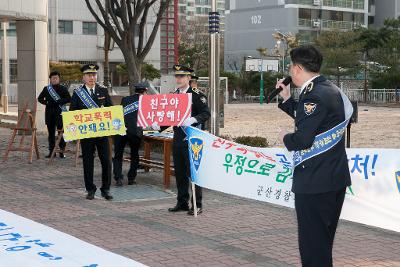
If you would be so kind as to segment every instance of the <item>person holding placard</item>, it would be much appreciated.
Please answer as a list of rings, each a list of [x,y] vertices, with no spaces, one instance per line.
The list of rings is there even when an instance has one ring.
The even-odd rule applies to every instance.
[[[189,210],[189,186],[191,178],[190,177],[190,165],[187,136],[184,131],[183,127],[177,127],[173,127],[174,132],[173,143],[173,159],[175,171],[176,183],[178,191],[177,198],[177,202],[175,206],[167,210],[171,212],[187,211],[189,215],[195,215],[193,200],[191,198],[192,206]],[[192,88],[189,84],[193,70],[183,65],[175,65],[173,69],[175,73],[177,88],[174,92],[176,94],[192,93],[192,106],[191,117],[187,119],[180,125],[198,127],[204,130],[204,125],[211,115],[207,104],[207,100],[206,96],[195,88]],[[202,188],[196,185],[195,190],[197,213],[198,214],[202,213]],[[160,130],[156,123],[151,126],[156,130]],[[162,127],[162,130],[166,129],[168,127]]]
[[[136,183],[135,180],[139,163],[139,150],[143,133],[143,128],[137,125],[137,121],[140,95],[146,94],[148,89],[146,85],[141,83],[135,85],[135,94],[122,98],[121,103],[124,109],[124,115],[125,125],[127,129],[127,134],[123,136],[118,135],[114,136],[114,142],[115,152],[113,160],[113,169],[114,177],[117,186],[123,186],[123,181],[122,169],[123,161],[123,155],[126,144],[129,144],[131,155],[130,168],[128,174],[128,185],[132,185]]]
[[[90,200],[94,199],[95,193],[97,189],[95,184],[93,182],[94,160],[94,153],[96,149],[101,162],[102,170],[102,179],[101,196],[108,200],[112,200],[113,198],[109,191],[111,183],[111,163],[109,159],[109,148],[108,137],[98,137],[94,138],[81,139],[81,141],[85,186],[87,193],[86,199]],[[73,94],[70,107],[70,111],[77,110],[81,110],[94,108],[109,107],[113,105],[110,97],[107,88],[101,86],[96,83],[97,79],[97,72],[100,66],[93,64],[87,64],[82,67],[81,70],[83,74],[84,85],[76,89]]]

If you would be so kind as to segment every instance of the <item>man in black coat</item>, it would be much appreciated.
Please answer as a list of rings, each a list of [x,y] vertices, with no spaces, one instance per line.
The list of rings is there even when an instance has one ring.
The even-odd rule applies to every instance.
[[[345,196],[347,186],[351,184],[344,139],[341,135],[337,143],[326,151],[308,158],[295,165],[292,190],[295,194],[295,206],[298,223],[299,247],[303,266],[326,267],[332,266],[332,249],[337,226]],[[329,130],[346,120],[345,114],[351,114],[352,110],[349,106],[347,97],[342,95],[339,88],[319,74],[323,58],[320,52],[312,46],[303,46],[293,49],[290,53],[291,58],[290,73],[294,84],[302,89],[299,100],[294,100],[291,96],[289,87],[282,84],[282,80],[277,83],[277,88],[282,87],[283,89],[280,95],[283,99],[278,106],[295,120],[296,129],[294,133],[280,132],[281,140],[289,151],[304,151],[312,147],[316,136]]]
[[[57,71],[52,71],[49,76],[50,82],[48,86],[44,87],[42,91],[38,97],[38,102],[46,106],[45,111],[45,123],[47,127],[48,131],[48,143],[49,153],[45,158],[49,158],[55,146],[55,138],[56,130],[63,130],[62,116],[61,115],[62,111],[67,111],[66,106],[67,103],[70,103],[71,99],[68,89],[60,84],[60,73]],[[62,138],[59,144],[60,151],[64,151],[66,144],[63,138]],[[60,158],[65,158],[63,152],[60,152]]]
[[[98,137],[94,138],[81,139],[85,187],[87,191],[86,199],[93,200],[97,189],[95,184],[93,182],[94,158],[94,153],[96,149],[101,162],[102,170],[102,180],[101,195],[107,200],[113,199],[109,192],[111,181],[111,163],[109,159],[109,146],[108,137]],[[92,64],[87,64],[82,67],[81,70],[83,74],[84,85],[81,87],[76,89],[73,94],[70,107],[70,111],[87,109],[92,108],[109,107],[113,105],[107,89],[97,84],[96,85],[98,65]],[[78,92],[81,92],[91,100],[85,103],[79,96]]]
[[[135,180],[139,163],[139,150],[143,133],[143,128],[138,126],[137,125],[137,121],[139,102],[140,96],[146,93],[148,88],[145,84],[135,84],[135,94],[122,98],[121,103],[124,109],[124,119],[127,132],[125,136],[118,135],[114,136],[114,146],[115,154],[113,160],[113,167],[114,177],[117,186],[122,186],[123,175],[122,174],[123,156],[125,147],[128,142],[131,154],[130,169],[128,173],[128,185],[136,184]]]
[[[194,215],[193,198],[192,201],[192,206],[189,210],[189,186],[191,178],[190,177],[190,164],[187,137],[182,127],[173,127],[174,134],[173,141],[173,157],[176,181],[178,191],[177,200],[177,204],[173,207],[168,209],[170,212],[187,211],[189,215]],[[205,122],[210,118],[210,111],[207,104],[207,100],[206,96],[195,88],[190,87],[189,83],[193,70],[185,66],[179,65],[175,65],[174,68],[177,87],[174,94],[191,93],[192,95],[192,108],[191,117],[185,120],[182,124],[182,126],[192,126],[202,128],[203,130]],[[202,188],[196,185],[195,190],[197,210],[197,214],[202,213]],[[153,129],[157,129],[157,125],[153,125]],[[166,129],[163,126],[162,129]]]

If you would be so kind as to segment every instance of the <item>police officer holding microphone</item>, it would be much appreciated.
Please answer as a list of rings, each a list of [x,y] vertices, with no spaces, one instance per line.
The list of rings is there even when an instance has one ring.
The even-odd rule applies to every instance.
[[[294,84],[301,88],[299,100],[295,100],[291,95],[289,87],[284,85],[283,80],[277,83],[276,88],[283,88],[279,95],[283,98],[278,107],[295,120],[296,130],[291,133],[284,131],[280,133],[281,140],[289,151],[302,151],[300,158],[294,158],[295,165],[292,190],[295,194],[295,207],[297,215],[299,246],[302,266],[323,267],[333,266],[332,257],[332,249],[337,226],[345,196],[346,189],[351,183],[343,135],[324,144],[324,149],[315,154],[310,154],[310,148],[321,149],[320,142],[315,146],[314,141],[348,119],[352,112],[351,104],[346,96],[341,93],[339,88],[319,74],[323,59],[322,55],[315,47],[308,45],[291,50],[290,55],[292,63],[289,70]]]

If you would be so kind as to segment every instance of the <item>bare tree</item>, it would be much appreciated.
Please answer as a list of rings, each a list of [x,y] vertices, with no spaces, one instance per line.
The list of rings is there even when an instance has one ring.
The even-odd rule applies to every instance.
[[[109,34],[121,50],[127,66],[127,72],[131,91],[134,83],[141,80],[141,67],[154,42],[156,36],[164,13],[169,6],[172,0],[85,0],[89,10],[96,20],[101,26],[105,32]],[[147,38],[145,31],[149,15],[149,11],[154,12],[155,22]]]
[[[197,71],[201,69],[206,69],[208,66],[208,60],[209,62],[208,53],[209,38],[208,27],[208,17],[199,17],[192,20],[181,19],[179,25],[179,63],[182,64],[189,65]]]

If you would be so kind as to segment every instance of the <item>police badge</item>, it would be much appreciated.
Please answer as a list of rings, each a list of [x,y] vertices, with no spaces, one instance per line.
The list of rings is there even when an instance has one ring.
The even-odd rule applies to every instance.
[[[310,115],[313,114],[316,109],[317,105],[317,104],[309,102],[305,103],[304,104],[304,110],[306,115]]]

